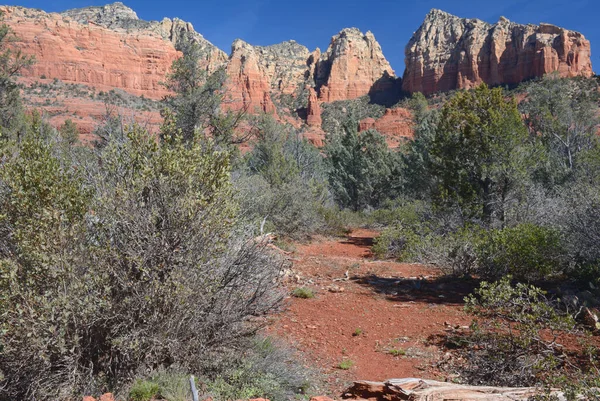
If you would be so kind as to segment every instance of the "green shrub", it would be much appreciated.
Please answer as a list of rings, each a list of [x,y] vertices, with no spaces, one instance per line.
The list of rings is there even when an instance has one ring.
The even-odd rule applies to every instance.
[[[314,298],[315,296],[314,292],[310,289],[308,288],[302,287],[300,288],[296,288],[292,293],[293,296],[297,298],[308,299]]]
[[[394,258],[402,261],[435,264],[444,264],[440,257],[444,250],[440,249],[442,242],[447,243],[442,237],[447,230],[443,216],[435,215],[428,204],[421,201],[413,201],[398,200],[385,203],[385,208],[374,211],[371,216],[376,223],[388,225],[376,239],[372,250],[377,257],[384,258]]]
[[[362,211],[357,212],[347,209],[340,209],[338,206],[324,207],[319,208],[319,214],[323,217],[325,226],[324,231],[331,235],[343,236],[349,233],[354,228],[356,228],[371,225],[372,222],[369,215]]]
[[[132,386],[129,393],[129,399],[132,401],[148,401],[150,400],[159,394],[160,388],[158,384],[154,382],[146,380],[136,380]]]
[[[344,134],[338,134],[330,133],[327,138],[325,148],[325,161],[327,165],[329,185],[335,200],[341,208],[349,208],[355,211],[359,211],[371,207],[377,207],[385,200],[397,196],[402,188],[401,158],[399,153],[389,149],[384,137],[375,130],[369,130],[359,133],[356,120],[344,123]]]
[[[318,211],[330,204],[322,158],[317,149],[301,137],[297,131],[290,127],[280,124],[271,117],[264,116],[257,121],[257,139],[252,150],[243,160],[243,165],[235,176],[234,182],[238,191],[238,197],[244,216],[263,232],[275,232],[285,237],[304,238],[324,228],[324,218]]]
[[[555,229],[524,223],[516,226],[499,230],[492,230],[486,235],[481,237],[476,243],[476,251],[478,262],[478,272],[486,277],[497,278],[510,274],[517,279],[527,281],[546,278],[549,276],[560,272],[563,264],[562,257],[564,251],[562,247],[560,234]]]
[[[163,370],[159,370],[151,375],[149,380],[158,386],[158,391],[157,395],[162,399],[169,401],[187,401],[191,399],[190,378],[191,376],[175,372]]]
[[[295,398],[299,395],[304,395],[311,389],[312,372],[296,360],[294,351],[270,338],[257,338],[246,353],[241,354],[238,358],[231,360],[228,367],[215,375],[201,378],[202,383],[206,386],[207,395],[219,401],[235,400],[257,398],[266,398],[273,401],[286,401]]]
[[[471,325],[472,331],[449,336],[449,343],[458,348],[463,358],[460,364],[454,366],[468,383],[480,385],[521,386],[533,386],[546,384],[563,375],[570,376],[572,383],[597,370],[598,359],[593,352],[589,354],[584,335],[578,333],[574,317],[570,315],[562,302],[549,298],[544,291],[539,288],[521,283],[511,285],[511,277],[506,277],[495,283],[483,282],[473,295],[467,296],[465,310],[476,318]],[[582,343],[580,350],[565,352],[565,341]]]
[[[388,353],[391,355],[395,357],[402,356],[406,355],[406,351],[403,349],[399,349],[393,348],[388,351]]]
[[[0,353],[0,399],[76,399],[83,391],[98,392],[122,389],[144,367],[177,367],[183,371],[203,374],[213,360],[236,352],[257,329],[256,317],[275,311],[283,297],[279,284],[282,261],[262,244],[253,240],[253,233],[238,223],[229,174],[229,156],[202,144],[185,144],[177,137],[166,137],[158,144],[155,136],[137,127],[126,128],[122,138],[109,137],[104,147],[75,166],[60,154],[54,138],[46,142],[39,137],[26,138],[0,157],[0,326],[2,349]]]
[[[342,370],[347,370],[351,369],[354,365],[355,364],[352,360],[348,359],[344,359],[338,364],[338,368]]]

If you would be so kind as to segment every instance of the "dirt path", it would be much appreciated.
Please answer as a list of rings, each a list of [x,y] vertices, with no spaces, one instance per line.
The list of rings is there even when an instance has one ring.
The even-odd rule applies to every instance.
[[[305,352],[311,364],[329,374],[332,390],[341,391],[352,380],[383,380],[391,378],[414,377],[446,379],[435,366],[445,355],[434,340],[451,327],[470,324],[471,319],[462,311],[463,297],[472,290],[472,286],[463,282],[454,282],[444,278],[438,270],[420,265],[373,260],[370,250],[376,231],[356,230],[345,239],[333,239],[319,238],[306,245],[298,245],[292,255],[294,275],[290,288],[305,287],[312,289],[316,295],[313,299],[289,298],[287,310],[275,319],[268,331],[291,342]],[[340,365],[344,361],[352,367],[341,370]]]

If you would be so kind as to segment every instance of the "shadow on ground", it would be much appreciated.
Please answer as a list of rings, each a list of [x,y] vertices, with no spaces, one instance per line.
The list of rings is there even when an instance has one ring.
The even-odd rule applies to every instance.
[[[473,292],[473,290],[479,286],[479,280],[458,278],[450,276],[435,277],[385,278],[374,275],[360,277],[356,277],[352,279],[362,286],[367,287],[379,294],[384,295],[391,301],[398,302],[411,302],[457,305],[463,305],[465,297]]]
[[[340,242],[344,244],[356,245],[354,246],[369,248],[369,252],[371,248],[374,244],[374,238],[372,237],[364,237],[348,236],[346,240]]]

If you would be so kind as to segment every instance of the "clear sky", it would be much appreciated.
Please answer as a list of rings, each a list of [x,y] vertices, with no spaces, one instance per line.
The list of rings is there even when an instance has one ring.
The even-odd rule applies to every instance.
[[[165,17],[178,17],[192,23],[197,31],[214,44],[229,54],[233,39],[240,38],[254,45],[269,45],[292,39],[308,47],[311,51],[318,47],[325,51],[332,36],[345,27],[357,27],[363,31],[371,30],[382,47],[385,55],[398,75],[402,75],[404,68],[404,47],[431,8],[438,8],[464,18],[477,18],[494,23],[502,16],[519,23],[535,23],[546,22],[581,32],[592,42],[592,61],[595,71],[600,71],[600,0],[411,0],[296,0],[122,0],[124,4],[134,9],[142,20],[159,20]],[[103,5],[113,1],[91,0],[22,0],[3,3],[38,8],[51,12],[94,5]]]

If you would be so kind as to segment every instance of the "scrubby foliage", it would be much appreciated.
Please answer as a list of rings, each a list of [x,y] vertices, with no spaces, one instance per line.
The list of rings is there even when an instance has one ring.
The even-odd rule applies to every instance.
[[[564,79],[551,75],[526,86],[527,98],[521,103],[520,108],[526,117],[525,121],[532,135],[537,136],[548,152],[547,164],[541,167],[540,175],[548,185],[555,184],[564,184],[569,177],[580,166],[580,159],[585,152],[594,148],[597,128],[600,121],[597,111],[597,104],[600,99],[597,81],[590,79],[579,78],[575,79]]]
[[[399,154],[389,149],[383,136],[374,130],[369,130],[359,133],[356,121],[350,120],[345,123],[343,134],[329,134],[325,148],[325,153],[329,179],[329,184],[336,200],[340,206],[357,211],[370,207],[378,207],[384,200],[398,195],[402,186],[401,173],[401,162]]]
[[[299,132],[291,127],[280,124],[269,116],[262,116],[257,123],[256,138],[251,152],[246,155],[234,181],[237,188],[239,201],[242,208],[242,213],[261,233],[272,232],[285,236],[295,238],[305,237],[322,229],[325,223],[321,211],[331,203],[326,181],[323,159],[316,148],[300,136]]]
[[[181,132],[185,142],[189,142],[198,136],[209,136],[213,138],[215,146],[232,150],[231,145],[241,143],[249,138],[247,134],[239,135],[237,128],[244,115],[244,111],[231,111],[220,106],[228,104],[229,100],[223,90],[226,78],[224,68],[211,72],[207,71],[205,62],[206,54],[195,41],[188,39],[181,43],[182,57],[174,61],[170,72],[165,83],[165,87],[176,94],[165,97],[164,101],[167,107],[163,115],[167,119],[174,115],[177,117],[173,120],[176,126]],[[238,107],[234,104],[234,109]]]
[[[576,275],[586,270],[586,281],[597,282],[593,274],[600,259],[592,242],[597,238],[597,219],[592,211],[596,206],[600,181],[599,146],[596,138],[598,107],[597,83],[593,80],[548,78],[522,86],[525,99],[519,107],[525,115],[523,119],[514,101],[499,89],[490,89],[484,86],[472,91],[455,93],[440,110],[427,108],[427,100],[418,94],[406,103],[413,109],[416,121],[415,140],[405,146],[403,157],[404,197],[421,201],[418,223],[392,216],[377,243],[375,250],[378,255],[435,264],[459,274],[476,274],[495,279],[507,274],[526,280],[547,279],[564,273]],[[391,207],[390,215],[394,215],[397,205]]]
[[[322,118],[322,127],[325,132],[331,134],[343,134],[348,121],[352,121],[356,123],[366,118],[377,118],[382,117],[385,111],[385,107],[377,104],[371,103],[368,95],[360,98],[350,100],[327,103],[323,105]]]
[[[527,169],[531,164],[534,153],[530,146],[526,130],[514,100],[505,100],[501,89],[489,89],[485,84],[472,91],[459,93],[443,106],[439,120],[430,144],[427,172],[436,179],[437,185],[432,197],[438,204],[457,205],[466,218],[479,218],[486,224],[491,224],[494,217],[504,224],[506,218],[505,214],[508,202],[519,194],[519,186],[523,185],[528,175]]]
[[[32,65],[34,61],[33,57],[23,55],[20,50],[14,50],[9,47],[10,42],[14,41],[15,37],[14,33],[10,27],[2,22],[4,13],[0,11],[0,139],[5,138],[9,138],[21,135],[25,127],[23,119],[23,108],[19,88],[14,81],[14,77],[19,74],[22,70]]]
[[[200,143],[190,147],[178,136],[167,137],[160,144],[150,135],[137,127],[129,127],[124,137],[111,141],[78,168],[63,164],[53,143],[37,138],[29,138],[13,148],[2,169],[0,202],[2,207],[0,250],[2,271],[2,347],[0,366],[3,376],[3,394],[7,397],[42,399],[122,385],[143,367],[178,366],[189,371],[202,371],[205,362],[254,332],[257,325],[248,324],[248,318],[266,314],[276,309],[282,295],[276,288],[282,263],[263,248],[265,244],[251,240],[236,223],[236,208],[229,179],[228,156]]]
[[[598,370],[597,350],[592,347],[568,351],[561,341],[582,339],[577,319],[600,287],[600,143],[597,136],[600,99],[597,80],[546,78],[519,87],[520,106],[512,94],[485,86],[445,95],[443,104],[416,94],[403,103],[413,110],[415,138],[398,149],[389,149],[383,136],[373,130],[358,133],[360,119],[382,116],[384,109],[365,98],[324,105],[323,128],[327,133],[325,147],[319,150],[303,138],[300,130],[265,116],[249,117],[228,102],[224,70],[208,73],[202,61],[205,56],[193,41],[182,43],[183,57],[176,60],[165,84],[174,94],[164,99],[163,122],[159,135],[124,120],[114,105],[124,101],[119,93],[100,94],[106,105],[105,121],[94,131],[98,139],[94,149],[77,145],[78,129],[70,119],[56,131],[38,111],[23,112],[13,76],[32,61],[5,46],[12,34],[5,25],[0,25],[0,318],[0,400],[68,399],[114,389],[137,401],[157,397],[177,401],[188,398],[186,379],[193,373],[205,395],[221,400],[263,397],[276,401],[307,393],[309,378],[290,352],[255,336],[268,314],[278,309],[286,293],[279,284],[286,262],[266,244],[278,235],[283,241],[305,239],[316,233],[339,233],[365,223],[383,230],[372,249],[377,257],[432,264],[456,275],[488,280],[467,301],[467,310],[477,318],[470,332],[453,339],[467,363],[460,368],[464,379],[474,383],[537,385],[573,378],[593,384]],[[563,302],[528,284],[559,280],[590,288],[582,297]],[[290,294],[301,299],[315,296],[308,288],[297,288]],[[252,137],[250,149],[244,155],[235,145]],[[354,362],[343,360],[338,367],[349,370]]]
[[[583,395],[595,400],[598,396],[598,368],[600,361],[594,349],[580,344],[578,348],[569,348],[569,343],[586,342],[586,336],[577,327],[576,316],[582,311],[558,299],[549,298],[545,292],[536,287],[520,283],[512,285],[510,275],[495,283],[483,282],[475,292],[466,299],[466,311],[475,317],[470,332],[452,336],[449,341],[459,348],[467,361],[455,367],[460,370],[462,377],[472,383],[505,386],[559,386],[570,389],[570,399],[577,399],[576,395]]]

